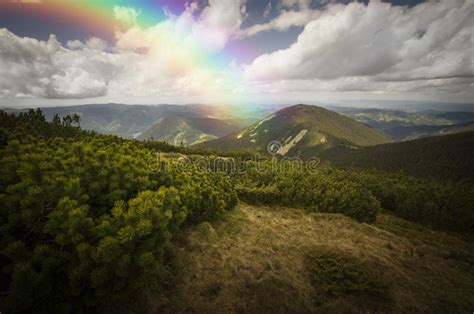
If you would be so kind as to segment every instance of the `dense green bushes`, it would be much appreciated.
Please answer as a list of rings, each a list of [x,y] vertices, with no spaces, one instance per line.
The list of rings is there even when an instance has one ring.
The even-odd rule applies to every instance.
[[[408,220],[431,226],[436,228],[470,233],[474,233],[474,189],[471,185],[443,183],[411,177],[399,174],[357,170],[343,170],[324,164],[313,170],[295,167],[289,169],[279,165],[277,160],[276,165],[267,161],[267,167],[262,166],[262,161],[258,165],[261,171],[257,170],[256,162],[247,162],[245,167],[238,166],[247,170],[233,175],[237,183],[237,190],[241,199],[254,204],[277,204],[294,207],[301,207],[311,211],[341,213],[362,222],[374,222],[378,211],[382,208]]]
[[[281,204],[280,191],[274,186],[269,186],[258,188],[260,187],[252,187],[240,185],[236,185],[236,190],[240,198],[248,203],[258,205],[277,205]]]
[[[102,136],[82,131],[68,122],[64,124],[47,123],[37,111],[16,118],[1,113],[0,118],[8,139],[0,151],[0,257],[1,275],[0,286],[2,297],[1,309],[7,312],[30,311],[34,310],[40,312],[79,311],[91,308],[121,292],[142,287],[159,276],[163,252],[168,241],[183,223],[195,223],[212,218],[233,207],[238,199],[228,177],[220,173],[177,169],[172,161],[156,155],[154,151],[142,148],[139,143],[110,136]]]
[[[321,247],[317,247],[311,249],[305,256],[305,265],[308,272],[311,284],[316,291],[314,300],[317,305],[340,302],[351,300],[350,305],[352,306],[349,311],[354,311],[354,304],[357,312],[374,312],[387,311],[388,305],[392,302],[391,289],[391,282],[377,266],[364,262],[353,256],[342,251]]]
[[[278,204],[286,206],[306,208],[308,211],[315,212],[340,213],[361,222],[371,222],[375,221],[377,213],[380,209],[380,204],[368,190],[352,180],[348,179],[340,180],[329,171],[327,167],[322,166],[320,170],[306,171],[302,169],[298,172],[296,167],[290,168],[283,166],[269,165],[266,170],[260,165],[262,171],[258,171],[255,164],[247,163],[246,171],[236,175],[235,179],[239,182],[237,189],[240,197],[247,202],[255,204]]]
[[[474,233],[474,189],[471,185],[457,184],[443,184],[436,181],[424,180],[397,174],[363,171],[348,170],[339,172],[339,177],[351,178],[368,188],[372,193],[380,202],[383,208],[394,213],[399,216],[408,220],[431,226],[436,228],[463,232]]]
[[[358,184],[349,180],[338,181],[331,174],[315,173],[310,174],[301,174],[293,177],[288,176],[282,179],[277,185],[282,195],[283,203],[289,206],[301,206],[315,212],[341,213],[358,221],[363,222],[374,222],[377,214],[380,210],[379,202],[373,197],[369,191]]]

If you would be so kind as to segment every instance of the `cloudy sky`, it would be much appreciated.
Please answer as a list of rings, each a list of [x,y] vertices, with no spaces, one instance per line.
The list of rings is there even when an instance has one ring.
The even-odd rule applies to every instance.
[[[474,0],[409,1],[367,1],[363,2],[320,0],[134,0],[0,0],[0,106],[47,105],[114,102],[127,103],[286,103],[348,100],[352,99],[419,100],[472,103],[474,98]]]

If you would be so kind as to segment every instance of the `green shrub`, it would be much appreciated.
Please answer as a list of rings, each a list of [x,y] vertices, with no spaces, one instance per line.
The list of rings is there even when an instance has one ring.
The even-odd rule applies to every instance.
[[[380,204],[370,191],[358,183],[346,178],[340,178],[326,168],[314,172],[294,171],[285,171],[285,167],[273,164],[263,165],[258,166],[253,163],[248,163],[246,171],[238,174],[234,178],[238,183],[236,189],[241,199],[252,204],[280,205],[294,207],[300,207],[312,212],[341,213],[360,222],[374,222],[380,209]],[[297,167],[289,168],[293,170]]]
[[[306,175],[287,176],[280,179],[276,184],[281,194],[282,203],[288,206],[293,206],[302,207],[314,212],[341,213],[360,222],[374,222],[380,209],[379,203],[368,190],[355,183],[348,180],[340,181],[329,175],[325,174],[304,174]]]
[[[256,187],[236,186],[236,190],[238,194],[240,199],[250,204],[259,205],[264,205],[281,204],[281,196],[277,188],[272,186],[264,187],[260,188]]]
[[[469,233],[474,233],[474,190],[470,185],[456,184],[443,184],[439,182],[409,177],[397,174],[384,173],[361,171],[347,171],[342,175],[346,178],[350,178],[369,189],[372,193],[380,202],[383,208],[405,219],[437,228]]]
[[[0,308],[8,312],[77,312],[89,310],[123,292],[144,287],[147,283],[159,281],[163,252],[169,241],[183,223],[195,223],[215,217],[236,205],[237,195],[229,178],[222,173],[201,172],[191,169],[181,172],[166,158],[158,159],[154,151],[142,148],[140,143],[111,136],[102,136],[82,131],[76,126],[47,123],[36,111],[19,117],[0,114],[1,125],[8,128],[8,142],[0,150],[0,262],[1,270],[0,291],[3,295]]]
[[[391,302],[390,287],[390,283],[388,279],[384,277],[382,272],[375,266],[360,261],[355,257],[340,251],[322,247],[311,250],[306,256],[305,264],[310,278],[311,284],[315,290],[316,303],[328,303],[332,299],[337,299],[356,298],[361,305],[370,308],[374,304],[383,303],[387,304]],[[352,311],[359,311],[352,308]]]

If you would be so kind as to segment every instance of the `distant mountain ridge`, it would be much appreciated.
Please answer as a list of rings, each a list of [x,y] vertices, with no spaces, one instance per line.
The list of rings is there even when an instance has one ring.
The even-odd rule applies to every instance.
[[[202,143],[198,146],[223,150],[238,150],[265,151],[270,142],[276,141],[280,144],[277,153],[281,155],[308,157],[316,153],[338,145],[349,146],[360,146],[373,145],[390,142],[390,138],[377,130],[338,113],[316,106],[300,104],[282,109],[272,114],[252,125],[237,132],[218,139]]]
[[[436,135],[456,133],[468,131],[474,129],[474,112],[441,112],[435,111],[409,112],[399,110],[368,108],[363,109],[351,108],[341,108],[339,112],[358,121],[369,125],[382,131],[397,141],[401,141]],[[334,110],[339,110],[335,106]]]
[[[81,117],[81,127],[86,130],[91,130],[105,134],[112,134],[127,138],[148,138],[160,139],[165,137],[171,143],[176,143],[180,145],[181,141],[176,142],[174,138],[178,132],[172,128],[164,128],[155,135],[150,135],[152,127],[156,132],[156,124],[164,119],[166,125],[167,117],[180,117],[184,119],[190,119],[187,123],[185,139],[190,145],[214,139],[235,131],[234,127],[228,128],[224,124],[228,124],[244,128],[254,124],[270,114],[287,106],[281,104],[265,105],[212,105],[200,104],[178,105],[167,104],[153,105],[130,105],[112,103],[108,104],[97,104],[54,107],[43,107],[42,110],[49,121],[56,114],[63,116],[76,113]],[[442,109],[462,109],[466,111],[438,111],[434,110],[412,111],[403,109],[361,108],[334,106],[323,106],[378,130],[391,137],[395,141],[401,141],[437,135],[464,132],[474,129],[474,112],[467,110],[473,106],[443,106]],[[29,109],[4,109],[8,112],[21,112]],[[285,138],[278,140],[283,143],[289,136],[293,136],[292,143],[296,134],[291,134]],[[243,145],[248,149],[254,150],[256,145]],[[169,130],[173,135],[163,133],[163,129]],[[310,133],[306,135],[301,135],[304,141]],[[212,127],[227,131],[212,130]],[[265,149],[260,146],[256,149]],[[325,148],[321,145],[318,149]],[[222,124],[217,123],[218,119]]]
[[[163,141],[173,145],[182,145],[187,146],[196,144],[223,136],[238,130],[239,126],[226,121],[210,118],[185,117],[179,116],[169,116],[161,119],[152,127],[137,137],[138,140],[148,140]]]
[[[77,113],[81,118],[81,127],[86,130],[92,130],[104,134],[112,134],[127,138],[135,138],[151,128],[161,119],[168,117],[177,116],[185,118],[208,118],[222,120],[228,123],[237,125],[241,128],[250,124],[272,111],[272,107],[266,108],[242,108],[241,112],[232,109],[227,106],[215,106],[199,104],[183,105],[128,105],[111,103],[109,104],[100,104],[80,105],[56,107],[45,107],[41,108],[47,120],[51,120],[56,113],[61,117],[70,114]],[[16,113],[28,110],[29,109],[10,109],[6,108],[5,112]]]
[[[409,126],[397,127],[386,130],[386,133],[398,140],[409,140],[426,137],[448,134],[460,133],[470,131],[474,131],[474,121],[473,121],[449,125],[421,125]]]

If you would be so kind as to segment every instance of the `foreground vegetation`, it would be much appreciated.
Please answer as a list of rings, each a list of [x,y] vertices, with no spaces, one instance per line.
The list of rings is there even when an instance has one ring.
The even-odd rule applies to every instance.
[[[211,151],[176,148],[163,143],[145,143],[82,131],[79,127],[79,116],[54,117],[53,122],[46,122],[42,112],[31,110],[16,117],[0,111],[0,261],[1,271],[0,290],[2,294],[0,309],[9,312],[77,312],[100,308],[134,292],[160,287],[166,282],[166,256],[173,239],[183,235],[183,228],[220,218],[237,204],[237,198],[253,204],[296,207],[311,213],[340,213],[358,222],[375,223],[384,209],[407,219],[437,228],[474,234],[474,191],[470,184],[446,184],[387,173],[338,169],[326,164],[301,165],[296,161],[249,159],[248,152],[229,153],[225,159]],[[329,267],[328,282],[335,276],[363,277],[369,274],[356,269],[367,264],[352,260],[350,256],[315,250],[307,253],[306,266],[319,278],[318,270],[311,267]],[[387,286],[368,276],[359,290],[358,283],[351,283],[356,290],[370,298],[375,295],[385,303]],[[332,273],[330,263],[349,263],[348,273]],[[270,280],[267,286],[255,286],[256,291],[279,288],[281,283]],[[321,290],[331,295],[342,293],[329,287]],[[327,283],[315,281],[318,290]],[[321,266],[321,258],[330,264]]]
[[[168,255],[166,289],[160,293],[138,295],[103,310],[107,312],[117,308],[132,312],[193,313],[208,313],[217,311],[247,313],[404,313],[410,312],[433,313],[458,313],[469,312],[474,306],[472,295],[474,291],[474,249],[472,240],[440,232],[435,232],[420,225],[383,213],[379,214],[374,224],[361,224],[341,215],[308,213],[297,209],[239,204],[235,210],[227,212],[224,218],[211,224],[206,222],[188,229],[172,242]]]
[[[140,148],[134,142],[82,132],[66,120],[46,123],[40,111],[31,111],[16,118],[2,114],[1,125],[9,129],[2,131],[6,139],[2,142],[0,175],[1,181],[0,191],[1,213],[0,219],[2,280],[1,291],[5,296],[2,306],[7,312],[24,311],[73,312],[96,306],[123,291],[142,287],[158,278],[164,248],[181,225],[196,223],[220,214],[234,206],[237,200],[229,178],[219,173],[176,171],[169,160],[160,159],[160,166],[166,166],[167,171],[150,171],[149,161],[155,159],[153,151]]]
[[[252,204],[278,205],[304,208],[311,212],[318,212],[341,213],[360,222],[374,222],[378,212],[384,209],[408,220],[424,224],[436,228],[474,234],[474,188],[471,184],[455,183],[443,183],[436,181],[416,178],[399,174],[349,169],[338,169],[327,164],[322,164],[313,169],[309,169],[291,163],[277,162],[275,167],[274,162],[246,163],[246,172],[235,174],[234,179],[237,183],[237,188],[240,198]],[[268,171],[257,171],[265,166]]]

